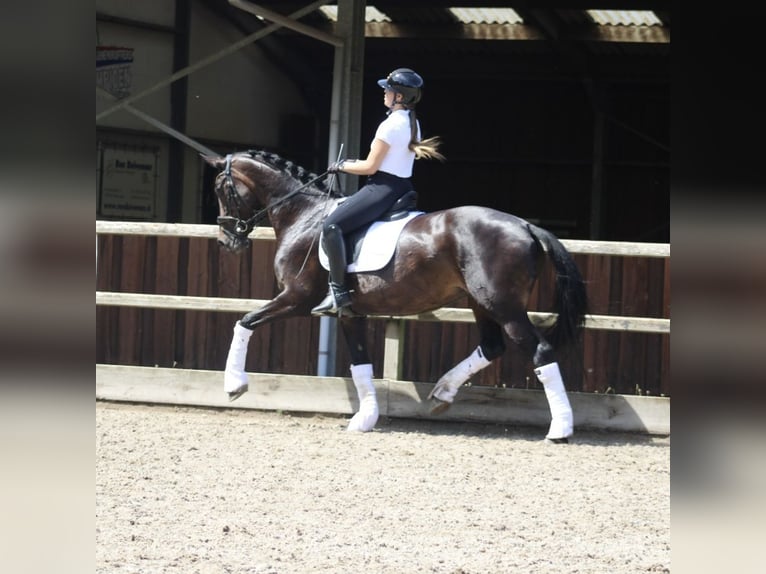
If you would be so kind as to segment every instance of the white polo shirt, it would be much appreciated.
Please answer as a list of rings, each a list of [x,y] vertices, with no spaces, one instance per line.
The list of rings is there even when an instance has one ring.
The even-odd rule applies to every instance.
[[[415,153],[408,149],[411,135],[409,110],[395,110],[379,126],[374,137],[385,142],[390,146],[384,158],[379,170],[404,178],[408,178],[412,176]],[[420,141],[420,125],[417,121],[417,140]]]

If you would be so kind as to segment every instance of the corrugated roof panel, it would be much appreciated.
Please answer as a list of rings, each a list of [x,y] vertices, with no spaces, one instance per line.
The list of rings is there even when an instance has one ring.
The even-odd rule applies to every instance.
[[[523,19],[511,8],[473,8],[451,7],[447,9],[462,23],[469,24],[519,24],[523,23]]]
[[[410,24],[422,24],[431,26],[446,25],[452,25],[456,22],[455,16],[448,11],[447,8],[437,5],[432,5],[428,2],[422,4],[416,1],[410,1],[405,4],[395,3],[390,5],[386,5],[385,13],[389,15],[395,23]]]
[[[660,26],[663,24],[652,11],[623,11],[601,10],[586,10],[595,23],[602,25],[646,26]]]
[[[392,20],[385,14],[381,12],[374,6],[366,6],[365,11],[365,22],[391,22]],[[337,13],[338,9],[337,5],[326,5],[319,8],[319,9],[331,22],[337,22]]]

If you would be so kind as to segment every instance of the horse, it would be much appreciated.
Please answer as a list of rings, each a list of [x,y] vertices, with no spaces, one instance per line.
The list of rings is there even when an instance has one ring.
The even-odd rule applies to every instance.
[[[451,407],[460,386],[506,351],[505,337],[520,347],[532,363],[545,392],[551,414],[546,442],[566,443],[573,434],[573,415],[554,350],[575,343],[583,326],[587,305],[585,285],[574,259],[554,234],[517,216],[487,207],[469,205],[418,214],[403,225],[391,260],[377,271],[349,273],[346,280],[352,293],[351,313],[337,317],[352,361],[350,369],[359,400],[359,409],[349,421],[347,431],[371,432],[379,417],[371,360],[366,339],[367,317],[415,315],[439,309],[466,295],[480,335],[480,344],[471,354],[438,379],[428,397],[430,414],[439,414]],[[204,161],[218,170],[214,185],[218,206],[218,246],[237,253],[250,246],[249,232],[268,218],[276,236],[274,271],[280,292],[260,309],[248,313],[236,322],[224,372],[224,390],[234,401],[248,390],[248,380],[244,369],[249,338],[256,327],[292,316],[308,316],[328,291],[328,274],[318,255],[322,220],[343,196],[327,183],[327,172],[319,176],[275,154],[252,149],[220,157],[203,155]],[[547,256],[555,268],[555,321],[543,332],[528,319],[527,307],[530,294]]]

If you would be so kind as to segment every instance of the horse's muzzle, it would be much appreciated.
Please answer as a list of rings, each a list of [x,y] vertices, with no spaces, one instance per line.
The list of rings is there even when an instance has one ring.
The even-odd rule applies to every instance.
[[[232,234],[246,238],[253,229],[253,225],[251,220],[242,220],[238,218],[227,216],[218,216],[217,221],[218,225],[225,231]]]
[[[219,232],[218,243],[229,251],[236,252],[241,251],[247,248],[251,245],[251,240],[247,237],[252,230],[252,226],[248,221],[244,221],[237,218],[225,216],[221,216],[216,219],[219,226]]]
[[[226,228],[220,227],[217,241],[220,246],[231,252],[239,252],[248,249],[252,242],[248,237],[232,232]]]

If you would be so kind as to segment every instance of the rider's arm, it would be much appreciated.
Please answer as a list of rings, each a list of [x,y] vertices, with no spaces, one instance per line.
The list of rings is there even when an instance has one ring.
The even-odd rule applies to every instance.
[[[384,158],[390,147],[390,145],[382,140],[375,138],[371,144],[370,151],[366,159],[360,159],[356,160],[348,159],[343,162],[342,169],[343,172],[356,175],[370,175],[377,172]]]

